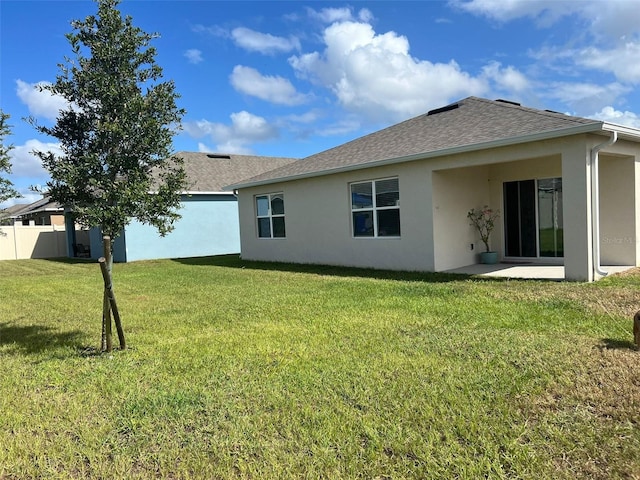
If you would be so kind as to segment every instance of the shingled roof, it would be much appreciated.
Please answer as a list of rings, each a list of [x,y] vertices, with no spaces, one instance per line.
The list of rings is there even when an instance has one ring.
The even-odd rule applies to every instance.
[[[257,156],[245,155],[184,152],[176,152],[176,156],[183,158],[185,171],[187,175],[188,183],[187,191],[191,193],[201,192],[214,193],[223,193],[223,187],[283,166],[296,161],[292,158]]]
[[[500,100],[495,101],[474,97],[469,97],[457,102],[362,137],[280,168],[248,179],[228,188],[240,188],[326,174],[359,168],[365,168],[393,160],[404,161],[435,156],[442,154],[488,147],[496,143],[518,143],[529,136],[533,140],[535,135],[546,138],[574,133],[599,130],[603,122],[554,112],[523,107],[516,103]]]

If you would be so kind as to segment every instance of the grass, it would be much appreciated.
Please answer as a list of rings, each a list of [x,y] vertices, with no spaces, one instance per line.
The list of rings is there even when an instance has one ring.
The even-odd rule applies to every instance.
[[[631,342],[631,316],[640,306],[640,271],[610,277],[594,284],[480,279],[455,275],[403,273],[247,262],[230,256],[199,259],[139,262],[114,267],[116,293],[130,350],[98,354],[102,293],[100,271],[96,263],[34,260],[0,262],[0,479],[47,478],[472,478],[640,478],[640,359]]]

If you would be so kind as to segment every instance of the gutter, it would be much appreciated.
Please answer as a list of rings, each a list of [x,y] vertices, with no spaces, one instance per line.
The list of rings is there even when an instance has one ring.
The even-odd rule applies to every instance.
[[[602,149],[615,143],[618,139],[618,131],[612,130],[610,138],[606,141],[593,147],[590,154],[591,184],[591,210],[592,232],[592,252],[593,270],[594,280],[596,275],[603,277],[609,273],[601,269],[600,260],[600,229],[599,206],[599,153]]]

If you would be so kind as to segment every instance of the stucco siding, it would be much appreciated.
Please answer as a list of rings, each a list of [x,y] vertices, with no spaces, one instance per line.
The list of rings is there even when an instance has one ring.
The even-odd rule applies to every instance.
[[[599,164],[600,194],[600,231],[601,265],[636,265],[637,224],[635,192],[636,163],[634,158],[620,158],[601,155]]]
[[[240,253],[239,227],[237,201],[233,195],[195,195],[183,198],[180,211],[181,219],[176,222],[174,230],[164,237],[160,236],[154,227],[135,221],[125,228],[126,251],[126,261],[166,258],[179,258]]]
[[[478,254],[486,249],[473,227],[468,224],[467,213],[472,208],[481,208],[486,205],[496,208],[490,198],[489,177],[489,166],[482,166],[433,172],[433,212],[435,259],[435,270],[438,271],[456,268],[471,264],[478,263]],[[496,237],[491,236],[492,244],[498,244]]]
[[[412,270],[433,270],[433,242],[431,226],[430,172],[419,162],[408,164],[370,169],[241,190],[239,197],[239,205],[241,221],[242,255],[244,259],[355,266],[385,269]],[[399,181],[401,237],[397,238],[354,238],[352,233],[349,183],[397,176]],[[283,192],[285,200],[286,238],[263,239],[257,237],[254,199],[256,194]]]

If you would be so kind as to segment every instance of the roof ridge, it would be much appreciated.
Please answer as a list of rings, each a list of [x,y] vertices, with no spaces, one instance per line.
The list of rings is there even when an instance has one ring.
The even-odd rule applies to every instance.
[[[463,102],[470,99],[484,103],[491,104],[499,107],[517,109],[543,116],[548,116],[554,118],[561,118],[565,120],[578,120],[582,122],[586,121],[596,123],[602,123],[602,121],[574,115],[571,115],[546,109],[544,110],[532,107],[525,106],[518,102],[505,100],[504,101],[494,100],[472,96],[460,101]]]

